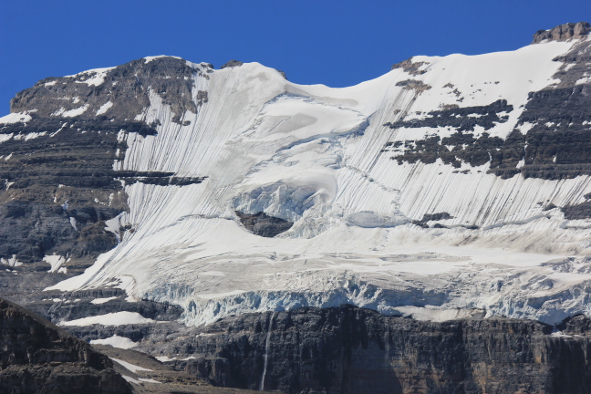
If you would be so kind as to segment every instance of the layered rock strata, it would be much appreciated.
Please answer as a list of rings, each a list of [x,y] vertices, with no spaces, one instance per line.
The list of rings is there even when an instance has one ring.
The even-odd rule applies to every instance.
[[[548,30],[540,30],[534,34],[533,43],[538,43],[544,41],[544,40],[561,41],[572,39],[583,38],[591,32],[591,25],[586,22],[580,22],[576,23],[569,23],[560,25]]]
[[[109,358],[93,350],[89,345],[47,321],[10,302],[0,299],[0,358],[0,391],[4,393],[70,393],[74,392],[95,393],[132,393],[131,388],[125,380],[113,370],[113,364]]]
[[[502,99],[492,102],[487,106],[470,107],[454,105],[430,112],[420,118],[387,122],[383,125],[395,131],[399,129],[434,129],[448,128],[456,131],[451,135],[442,138],[436,133],[424,139],[386,142],[383,152],[392,153],[391,158],[400,164],[420,161],[427,164],[440,159],[444,163],[459,168],[463,162],[474,167],[489,164],[489,172],[506,179],[520,173],[526,178],[536,178],[556,180],[591,174],[591,145],[588,137],[591,120],[591,85],[588,80],[588,72],[591,66],[591,41],[584,40],[575,45],[568,54],[553,59],[561,65],[558,72],[553,76],[555,83],[537,92],[530,92],[525,108],[520,115],[513,131],[505,138],[490,135],[487,131],[507,121],[515,108]],[[558,26],[548,32],[568,31],[567,26],[578,33],[560,35],[561,39],[580,38],[587,35],[591,29],[587,23],[578,23]],[[411,65],[421,66],[420,62],[409,61],[400,66],[410,70]],[[458,105],[464,100],[458,90]],[[480,133],[474,133],[476,127]]]
[[[436,323],[399,317],[387,317],[373,311],[344,306],[339,308],[321,309],[307,308],[286,312],[251,314],[225,319],[208,327],[186,333],[167,336],[167,343],[159,342],[157,336],[141,345],[144,350],[177,359],[169,362],[177,368],[205,377],[217,385],[255,389],[276,390],[287,393],[457,393],[587,393],[591,384],[588,354],[591,347],[591,321],[583,316],[567,319],[562,325],[555,327],[532,321],[511,319],[459,320]]]
[[[186,112],[195,113],[207,102],[207,91],[194,91],[193,77],[198,74],[206,78],[211,65],[193,65],[179,58],[166,57],[137,60],[118,67],[92,70],[71,76],[44,79],[31,88],[18,93],[11,103],[11,111],[21,116],[0,125],[0,177],[4,186],[0,194],[0,260],[21,276],[5,281],[4,296],[18,294],[23,284],[38,290],[81,272],[96,260],[97,256],[115,247],[127,231],[134,230],[127,221],[128,199],[124,186],[139,182],[147,184],[183,186],[201,183],[206,177],[182,177],[171,171],[137,171],[123,170],[114,163],[124,160],[129,138],[143,138],[157,135],[158,119],[146,124],[145,113],[155,99],[167,104],[174,111],[171,121],[179,125],[187,122],[182,119]]]
[[[262,65],[232,62],[221,70],[171,57],[143,58],[118,67],[89,71],[68,77],[46,79],[14,97],[11,113],[0,124],[0,233],[0,293],[25,302],[86,340],[118,341],[173,360],[170,364],[220,385],[290,392],[534,392],[583,393],[590,387],[587,356],[589,320],[575,315],[589,313],[591,197],[591,89],[591,44],[587,37],[588,25],[578,23],[535,35],[537,44],[512,52],[478,56],[416,57],[398,64],[384,77],[346,89],[296,85]],[[117,311],[132,319],[106,323]],[[345,307],[333,308],[345,302],[383,312]],[[433,322],[413,320],[409,317],[449,321]],[[503,317],[539,319],[545,323]],[[553,325],[570,316],[563,327]]]

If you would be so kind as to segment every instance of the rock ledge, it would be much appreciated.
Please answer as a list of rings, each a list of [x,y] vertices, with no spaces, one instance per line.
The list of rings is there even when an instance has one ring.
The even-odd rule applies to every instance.
[[[591,25],[587,22],[580,22],[576,23],[568,23],[557,26],[549,30],[540,30],[535,33],[533,39],[532,44],[540,43],[545,40],[554,41],[565,41],[574,38],[576,39],[586,37],[591,30]]]

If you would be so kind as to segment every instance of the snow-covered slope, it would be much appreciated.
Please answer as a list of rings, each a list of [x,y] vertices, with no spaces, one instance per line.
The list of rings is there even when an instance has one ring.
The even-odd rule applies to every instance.
[[[570,89],[588,91],[590,84],[579,76],[591,67],[569,60],[568,54],[587,52],[590,40],[545,41],[510,52],[473,56],[415,57],[398,65],[382,77],[340,90],[320,85],[304,86],[288,82],[278,71],[253,63],[215,70],[205,64],[185,63],[191,69],[190,104],[176,105],[164,91],[148,86],[149,104],[134,113],[134,121],[153,126],[157,133],[119,132],[119,140],[127,149],[112,163],[115,173],[166,173],[180,179],[206,179],[186,184],[124,183],[129,211],[108,222],[111,227],[129,226],[115,248],[101,255],[85,273],[52,286],[65,291],[102,286],[120,286],[134,297],[182,305],[186,324],[204,324],[229,314],[313,306],[326,307],[349,303],[388,313],[440,320],[469,316],[504,316],[532,318],[552,323],[579,312],[591,315],[587,295],[591,289],[590,215],[585,210],[591,191],[590,162],[558,144],[543,151],[530,136],[566,132],[591,133],[591,117],[586,114],[560,122],[551,117],[552,107],[541,116],[535,92],[546,92],[544,97]],[[241,221],[241,216],[262,213],[294,224],[276,237],[260,237]],[[105,95],[103,101],[50,113],[55,117],[75,116],[87,111],[109,118],[118,105]],[[77,74],[75,83],[100,88],[118,68]],[[16,122],[36,112],[28,110],[2,118],[3,123]],[[168,57],[142,59],[144,66],[156,67]]]

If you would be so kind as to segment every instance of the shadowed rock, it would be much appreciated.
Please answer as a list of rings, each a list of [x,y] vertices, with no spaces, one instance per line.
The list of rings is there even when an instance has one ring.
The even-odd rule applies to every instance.
[[[167,343],[154,341],[155,350],[177,356],[177,361],[170,362],[178,369],[206,377],[217,385],[256,389],[265,375],[265,389],[289,393],[312,392],[343,393],[517,393],[587,393],[591,383],[591,372],[586,355],[591,347],[590,324],[588,318],[581,316],[565,321],[559,329],[564,330],[558,335],[552,335],[553,327],[534,321],[510,319],[472,319],[441,322],[418,321],[409,318],[384,316],[374,311],[347,306],[327,309],[307,308],[290,311],[250,314],[228,318],[187,334],[166,336]],[[194,354],[194,359],[180,360]]]
[[[74,337],[51,323],[13,303],[0,299],[0,364],[0,392],[9,393],[131,393],[131,387],[120,375],[114,372],[111,359],[93,350],[90,345]]]
[[[292,228],[293,223],[280,218],[270,216],[262,212],[254,214],[248,214],[237,211],[236,213],[239,217],[241,222],[248,230],[257,235],[265,237],[273,237]]]

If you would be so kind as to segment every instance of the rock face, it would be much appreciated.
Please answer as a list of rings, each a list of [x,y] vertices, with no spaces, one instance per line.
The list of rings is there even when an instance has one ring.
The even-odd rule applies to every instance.
[[[519,117],[514,130],[505,138],[493,137],[486,131],[506,122],[515,108],[504,100],[498,100],[486,106],[458,106],[463,100],[458,90],[458,104],[430,112],[418,119],[387,122],[383,125],[395,131],[402,129],[434,129],[449,128],[457,132],[443,138],[436,134],[421,140],[392,141],[385,143],[383,152],[395,154],[390,157],[400,164],[418,162],[433,163],[438,159],[459,169],[462,162],[475,166],[489,164],[488,171],[505,179],[520,173],[527,178],[562,179],[591,174],[591,149],[587,126],[591,120],[591,85],[584,82],[591,63],[591,41],[580,41],[568,54],[553,59],[563,64],[554,76],[558,82],[540,91],[530,93],[524,110]],[[538,32],[535,37],[534,43],[545,39],[562,40],[581,37],[591,31],[591,26],[585,22],[574,24],[565,24],[546,32],[548,37]],[[414,72],[422,66],[421,62],[408,61],[395,66]],[[447,88],[456,89],[451,83]],[[480,129],[480,133],[474,133],[475,129]],[[527,134],[521,131],[527,127]]]
[[[552,334],[553,327],[532,321],[506,319],[462,320],[437,323],[398,317],[387,317],[373,311],[344,306],[339,308],[323,309],[306,308],[293,311],[247,315],[227,319],[177,338],[168,337],[169,343],[153,343],[150,349],[183,358],[187,355],[198,356],[193,360],[172,362],[178,368],[208,377],[213,384],[254,389],[277,390],[287,393],[463,393],[587,393],[591,384],[588,353],[591,348],[590,320],[581,316],[565,321],[560,333]]]
[[[234,67],[238,67],[243,65],[244,63],[234,59],[229,61],[220,67],[221,69]]]
[[[248,230],[257,235],[265,237],[273,237],[288,230],[294,224],[285,220],[267,215],[263,211],[256,214],[247,214],[237,211],[236,213],[239,217],[241,222]]]
[[[1,197],[0,219],[2,223],[0,234],[1,243],[0,254],[4,259],[13,257],[20,262],[28,264],[40,261],[46,255],[59,255],[76,260],[90,262],[99,254],[110,249],[117,244],[116,235],[104,231],[105,221],[112,219],[127,208],[126,197],[122,191],[121,183],[115,179],[112,168],[116,153],[122,146],[117,139],[117,134],[122,124],[112,124],[113,128],[97,120],[77,120],[63,121],[39,118],[25,124],[9,124],[0,128],[4,137],[39,136],[28,140],[12,139],[0,144],[0,153],[4,158],[0,164],[0,174],[6,185]]]
[[[207,91],[196,91],[196,101],[192,98],[193,75],[200,74],[206,78],[210,65],[190,65],[182,59],[165,57],[137,60],[114,68],[92,70],[69,77],[45,78],[33,87],[18,93],[11,103],[11,111],[23,113],[24,122],[11,122],[0,124],[0,177],[4,186],[0,196],[0,261],[13,267],[19,267],[22,276],[30,278],[40,271],[51,271],[51,277],[31,281],[30,286],[39,283],[39,289],[81,272],[96,260],[97,256],[115,247],[131,226],[126,220],[125,212],[129,210],[124,186],[141,181],[147,184],[184,186],[203,182],[204,177],[179,177],[172,171],[124,171],[114,163],[123,160],[128,146],[126,138],[143,138],[156,135],[160,120],[156,119],[147,124],[141,114],[156,100],[166,103],[175,111],[170,121],[179,125],[185,121],[181,119],[186,112],[195,113],[207,100]],[[17,285],[23,278],[12,278],[4,295],[18,292]]]
[[[91,70],[71,76],[55,78],[51,77],[40,81],[32,88],[20,92],[11,101],[11,112],[19,112],[36,109],[32,116],[40,118],[49,118],[59,116],[92,119],[98,116],[102,116],[124,122],[133,122],[136,115],[140,114],[157,97],[174,108],[173,122],[181,122],[181,118],[186,111],[196,113],[199,107],[192,99],[193,79],[189,78],[198,73],[205,75],[211,69],[211,65],[203,64],[194,67],[182,59],[171,57],[139,59],[117,67]]]
[[[591,32],[591,25],[587,22],[581,22],[577,23],[569,23],[560,25],[548,30],[540,30],[534,34],[533,43],[538,43],[545,40],[558,41],[563,41],[574,38],[582,38]]]
[[[10,302],[0,299],[0,346],[3,350],[0,354],[0,391],[4,393],[70,393],[74,392],[97,393],[131,393],[131,388],[123,378],[114,372],[112,362],[108,357],[96,352],[86,343],[76,338],[54,325]]]

